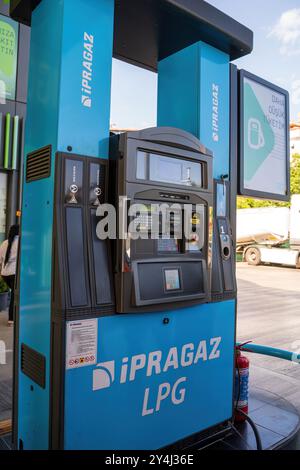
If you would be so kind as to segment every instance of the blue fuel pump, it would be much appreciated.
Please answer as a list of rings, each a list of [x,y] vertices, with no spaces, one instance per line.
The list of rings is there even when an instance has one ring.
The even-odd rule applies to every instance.
[[[208,432],[226,430],[233,418],[233,396],[236,317],[236,283],[234,267],[234,242],[237,183],[237,69],[230,62],[252,51],[253,33],[204,1],[164,0],[154,2],[131,0],[124,2],[109,0],[12,0],[11,14],[32,26],[29,92],[25,149],[21,251],[16,329],[14,447],[24,449],[156,449],[174,445],[182,448],[198,441]],[[200,212],[193,215],[194,225],[201,224],[203,237],[201,245],[192,240],[182,243],[176,239],[141,243],[100,240],[96,235],[99,205],[112,201],[115,194],[147,204],[176,201],[181,211],[185,203],[202,206]],[[113,56],[158,73],[158,128],[111,138],[109,133],[111,70]],[[147,226],[149,215],[146,209],[142,221]]]

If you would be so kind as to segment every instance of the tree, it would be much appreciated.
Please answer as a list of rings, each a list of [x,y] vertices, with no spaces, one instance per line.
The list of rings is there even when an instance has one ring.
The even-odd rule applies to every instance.
[[[238,209],[254,208],[265,207],[289,207],[291,203],[269,201],[267,200],[262,200],[254,199],[250,198],[238,197],[237,206]],[[291,194],[300,194],[300,154],[294,154],[292,158],[290,178],[291,178],[290,184],[291,186]]]
[[[300,194],[300,155],[296,153],[293,157],[291,168],[291,193],[294,194]]]

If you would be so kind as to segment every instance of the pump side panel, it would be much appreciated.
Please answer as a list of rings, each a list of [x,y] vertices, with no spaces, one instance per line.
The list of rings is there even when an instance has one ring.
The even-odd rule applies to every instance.
[[[21,344],[25,344],[44,356],[46,360],[46,388],[42,389],[27,376],[20,372],[19,376],[18,397],[18,446],[21,438],[25,449],[48,449],[49,430],[50,362],[51,285],[52,233],[54,172],[54,160],[52,152],[52,168],[50,178],[27,184],[25,178],[23,193],[21,256],[19,325],[19,352],[21,352]],[[49,144],[53,145],[54,153],[57,143],[57,119],[58,109],[60,40],[62,33],[63,2],[53,2],[53,0],[44,0],[35,11],[32,20],[30,78],[25,153],[27,154]],[[54,36],[58,41],[53,41]],[[49,70],[53,71],[51,76]]]
[[[111,0],[76,0],[76,9],[73,0],[65,0],[65,19],[63,35],[63,46],[62,55],[60,104],[61,110],[59,126],[59,150],[65,152],[71,145],[72,153],[95,157],[108,158],[108,152],[112,62],[113,40],[113,26],[114,4]]]
[[[229,56],[226,54],[204,43],[200,43],[199,49],[200,61],[201,62],[200,69],[201,73],[200,80],[200,125],[198,138],[213,152],[214,158],[213,162],[214,172],[214,178],[217,179],[227,175],[229,178],[229,153],[230,131],[230,96],[229,92],[230,86],[230,79]]]
[[[200,97],[199,82],[200,72],[199,49],[199,44],[196,43],[159,62],[158,71],[158,109],[157,124],[159,127],[168,126],[183,129],[199,138],[199,128],[200,120],[199,107]]]
[[[193,45],[161,61],[158,68],[159,75],[158,88],[158,125],[178,127],[194,134],[208,148],[214,153],[214,179],[220,179],[221,175],[229,175],[229,128],[230,124],[229,113],[229,82],[230,78],[229,71],[229,56],[207,44],[201,42]]]
[[[24,344],[44,357],[46,381],[45,390],[23,373],[19,359],[19,380],[16,400],[18,405],[18,446],[24,446],[25,450],[47,449],[49,445],[49,430],[51,426],[50,403],[52,394],[50,373],[51,359],[51,302],[54,195],[55,157],[57,151],[65,151],[69,144],[79,155],[108,158],[110,82],[112,53],[113,19],[114,3],[110,0],[77,0],[43,0],[33,13],[32,22],[31,57],[28,112],[26,135],[25,155],[45,146],[52,145],[50,177],[28,183],[24,178],[22,226],[19,327],[19,351],[21,360],[21,345]],[[88,43],[86,33],[93,42],[93,49],[92,82],[93,90],[91,107],[83,106],[81,83],[83,68],[83,57],[85,38]],[[102,3],[102,14],[97,13]]]
[[[65,449],[157,449],[231,418],[232,414],[232,390],[233,350],[235,317],[233,300],[220,304],[206,305],[166,313],[116,316],[98,319],[98,341],[97,364],[113,361],[114,374],[110,374],[114,379],[108,388],[93,391],[93,374],[97,370],[97,366],[88,366],[66,371],[65,410]],[[155,411],[158,391],[160,384],[170,384],[171,390],[178,379],[183,379],[175,390],[172,403],[172,393],[161,403],[159,411]],[[161,370],[153,368],[147,377],[147,369],[149,353],[160,350],[162,357],[160,364]],[[134,355],[142,355],[139,361],[145,361],[144,367],[137,371],[134,379],[130,381],[130,364]],[[122,362],[123,358],[129,358],[125,384],[120,382]],[[163,370],[170,348],[177,348],[169,360],[174,363],[164,372]],[[199,342],[204,340],[202,354],[197,363],[190,364],[195,358]],[[217,353],[213,354],[212,338],[222,337]],[[150,413],[143,416],[143,406],[145,395],[149,397],[144,408]],[[165,317],[170,319],[169,325],[162,323]],[[185,345],[189,345],[183,353],[181,348]],[[183,395],[183,402],[176,404],[176,400],[180,401]]]
[[[200,42],[159,62],[158,105],[158,123],[162,126],[176,126],[187,130],[195,134],[206,147],[213,151],[213,175],[216,180],[226,176],[230,180],[230,59],[228,55],[202,42]],[[224,357],[234,357],[236,321],[235,323],[236,300],[229,301],[221,301],[228,293],[223,292],[219,298],[221,302],[199,307],[199,312],[209,310],[210,315],[201,317],[201,330],[205,329],[210,330],[216,328],[220,331],[220,336],[230,338],[224,347]],[[232,394],[233,390],[232,385],[234,370],[234,364],[227,361],[223,364],[221,385],[222,391],[221,401],[222,405],[220,409],[216,408],[212,401],[209,405],[209,412],[214,415],[211,425],[218,423],[224,415],[222,409],[228,410],[231,406],[233,399]],[[213,247],[216,259],[220,265],[221,285],[229,273],[233,280],[235,274],[222,267],[220,250],[216,241],[220,235],[216,232],[214,236],[214,242]],[[219,272],[213,265],[212,276],[220,276]],[[229,324],[222,320],[222,315],[227,315],[230,320]],[[215,364],[210,364],[211,379],[214,375],[213,368]],[[234,290],[228,294],[235,298]],[[212,393],[208,386],[207,390],[208,395]],[[195,84],[195,74],[197,77]],[[227,209],[227,213],[232,212]],[[230,412],[227,417],[231,416]]]

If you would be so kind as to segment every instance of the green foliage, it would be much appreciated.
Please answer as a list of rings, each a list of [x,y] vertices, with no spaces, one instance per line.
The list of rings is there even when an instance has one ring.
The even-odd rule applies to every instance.
[[[238,197],[237,204],[238,209],[256,208],[265,207],[290,207],[290,203],[269,201],[265,200],[261,200],[255,199],[250,198]],[[291,194],[300,194],[300,154],[295,154],[292,159],[291,168]]]
[[[251,198],[238,197],[237,200],[237,209],[259,208],[266,207],[289,207],[291,203],[282,202],[278,202],[266,200],[253,199]]]
[[[9,292],[9,288],[3,279],[1,275],[0,278],[0,294],[4,293]]]
[[[300,194],[300,155],[296,153],[293,157],[292,165],[291,170],[291,193],[294,194]]]

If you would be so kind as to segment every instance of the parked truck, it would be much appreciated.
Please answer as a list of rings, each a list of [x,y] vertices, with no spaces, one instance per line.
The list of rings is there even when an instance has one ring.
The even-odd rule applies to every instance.
[[[293,195],[291,203],[291,208],[279,207],[273,207],[249,209],[241,209],[237,211],[237,253],[242,254],[243,260],[247,262],[251,265],[258,265],[264,263],[292,266],[300,269],[300,195]]]

